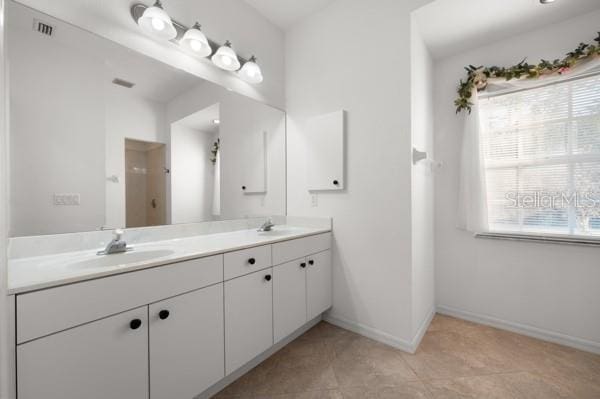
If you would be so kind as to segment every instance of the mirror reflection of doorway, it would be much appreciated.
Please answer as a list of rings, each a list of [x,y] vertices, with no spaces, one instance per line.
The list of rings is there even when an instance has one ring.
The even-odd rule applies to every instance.
[[[125,139],[125,164],[126,174],[125,178],[126,194],[126,227],[140,227],[162,225],[166,224],[166,171],[165,155],[166,147],[164,143],[148,142],[130,139]]]
[[[220,106],[218,102],[171,123],[170,145],[171,157],[171,223],[195,223],[220,219],[221,208],[220,195],[220,145]]]

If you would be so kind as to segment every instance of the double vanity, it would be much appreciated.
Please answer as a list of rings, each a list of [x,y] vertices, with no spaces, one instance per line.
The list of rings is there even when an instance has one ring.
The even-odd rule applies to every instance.
[[[272,106],[260,90],[235,83],[238,73],[223,75],[204,72],[208,64],[193,54],[166,51],[180,44],[148,41],[134,19],[114,17],[131,15],[131,2],[115,2],[105,16],[108,32],[120,32],[133,41],[123,43],[87,24],[80,27],[76,18],[61,19],[70,7],[53,2],[27,2],[7,0],[5,4],[9,137],[8,282],[11,344],[9,399],[185,399],[210,397],[319,321],[332,302],[331,245],[331,220],[288,215],[288,211],[301,212],[304,206],[288,207],[288,193],[287,120],[285,110]],[[307,183],[302,197],[316,207],[317,194],[345,190],[343,111],[315,118],[307,126]],[[79,6],[73,15],[95,11]],[[271,216],[275,227],[264,222]],[[122,238],[116,231],[124,227]],[[160,60],[147,55],[160,54]]]
[[[50,254],[38,245],[36,256],[11,259],[9,267],[9,289],[15,303],[17,390],[19,399],[118,398],[192,398],[226,382],[258,358],[316,322],[332,304],[331,229],[326,225],[307,227],[278,225],[268,232],[259,232],[254,228],[183,236],[155,242],[139,240],[129,252],[111,255],[97,255],[95,249]],[[15,251],[23,252],[36,238],[26,238],[24,243],[15,243]],[[169,226],[138,230],[124,234],[143,236],[143,230],[177,229]],[[93,243],[95,238],[83,238],[81,242]]]

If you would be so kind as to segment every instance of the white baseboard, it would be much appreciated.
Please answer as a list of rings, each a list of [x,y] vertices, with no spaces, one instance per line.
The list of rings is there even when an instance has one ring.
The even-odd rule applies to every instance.
[[[410,342],[394,336],[390,334],[368,326],[344,318],[333,314],[327,314],[323,317],[325,321],[342,328],[401,350],[406,352],[413,353],[415,352],[429,325],[435,314],[435,309],[431,309],[430,313],[419,328],[416,335]]]
[[[579,338],[548,330],[510,321],[500,319],[485,315],[470,312],[438,304],[437,309],[438,313],[494,327],[551,342],[593,353],[600,354],[600,343]]]
[[[436,313],[436,309],[435,306],[430,309],[427,316],[423,321],[412,340],[411,346],[414,349],[410,352],[413,353],[416,351],[428,329]]]

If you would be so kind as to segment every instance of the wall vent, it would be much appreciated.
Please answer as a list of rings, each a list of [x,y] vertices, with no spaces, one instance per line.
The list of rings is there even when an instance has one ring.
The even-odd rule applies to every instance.
[[[135,84],[131,82],[122,79],[116,78],[112,81],[113,84],[121,86],[128,88],[131,88],[136,85]]]
[[[34,20],[33,25],[33,29],[38,32],[44,35],[48,36],[52,36],[54,32],[54,27],[51,25],[42,21],[35,19]]]

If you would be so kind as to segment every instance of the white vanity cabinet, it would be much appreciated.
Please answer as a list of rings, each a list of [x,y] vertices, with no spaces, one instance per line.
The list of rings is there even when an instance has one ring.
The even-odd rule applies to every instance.
[[[321,314],[332,306],[332,276],[331,253],[329,249],[309,256],[307,259],[307,311],[309,320]]]
[[[245,247],[223,253],[70,284],[16,294],[17,399],[95,399],[116,398],[139,399],[192,398],[223,383],[224,379],[296,332],[331,306],[331,232]]]
[[[215,285],[149,305],[150,394],[152,399],[191,398],[210,387],[224,377],[223,283]]]
[[[273,345],[273,272],[271,268],[257,272],[225,282],[225,355],[226,375],[231,373]]]
[[[331,258],[330,249],[288,262],[274,267],[273,300],[274,341],[279,342],[308,321],[317,317],[332,306],[332,281]]]
[[[279,342],[307,322],[307,307],[306,300],[307,296],[306,283],[306,272],[307,262],[305,258],[302,258],[274,267],[273,300],[274,341]]]
[[[119,398],[136,399],[148,399],[148,331],[147,308],[143,307],[106,318],[19,345],[17,351],[18,399],[75,399],[79,398],[94,399]]]

